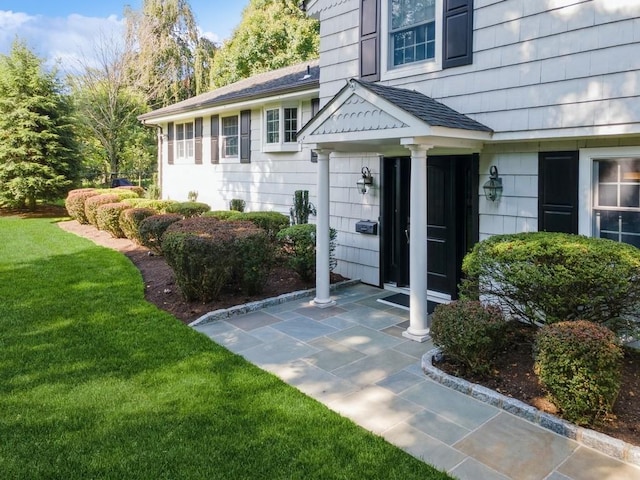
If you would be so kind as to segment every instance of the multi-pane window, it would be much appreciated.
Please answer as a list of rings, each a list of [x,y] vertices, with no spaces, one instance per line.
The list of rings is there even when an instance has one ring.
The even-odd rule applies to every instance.
[[[186,159],[194,157],[194,126],[193,122],[187,122],[189,123],[176,124],[175,129],[175,134],[176,142],[175,140],[176,158],[179,159]]]
[[[298,107],[279,107],[265,110],[265,133],[266,131],[265,142],[267,145],[274,146],[281,144],[293,143],[297,142],[298,119]]]
[[[390,0],[391,19],[390,32],[391,59],[392,67],[435,58],[435,0]]]
[[[238,157],[238,135],[239,131],[238,126],[238,116],[232,116],[230,117],[222,117],[221,122],[222,150],[223,157]]]
[[[596,236],[630,244],[640,248],[640,159],[602,159],[594,162],[595,193],[594,198],[594,228]]]

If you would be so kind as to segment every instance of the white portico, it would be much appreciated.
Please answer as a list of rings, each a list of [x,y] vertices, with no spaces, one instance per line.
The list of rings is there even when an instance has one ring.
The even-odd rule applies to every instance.
[[[317,259],[315,304],[320,307],[332,305],[329,290],[330,173],[331,154],[370,153],[387,156],[410,156],[411,167],[410,180],[410,213],[409,251],[410,265],[410,324],[403,336],[423,342],[428,336],[427,265],[428,261],[427,242],[427,156],[434,152],[443,154],[480,152],[484,142],[491,139],[491,129],[418,92],[351,79],[298,134],[299,141],[318,152]]]

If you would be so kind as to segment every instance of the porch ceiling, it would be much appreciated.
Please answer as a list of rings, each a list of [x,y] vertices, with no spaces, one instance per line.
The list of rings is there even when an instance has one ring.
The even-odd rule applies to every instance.
[[[389,155],[396,154],[407,154],[406,145],[417,144],[429,145],[441,152],[479,151],[485,141],[490,140],[493,133],[491,129],[433,99],[415,91],[385,86],[351,79],[343,88],[298,134],[299,141],[314,148],[345,152],[375,152]]]

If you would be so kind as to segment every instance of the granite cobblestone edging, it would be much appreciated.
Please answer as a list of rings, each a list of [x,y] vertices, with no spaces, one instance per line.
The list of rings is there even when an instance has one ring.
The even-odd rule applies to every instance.
[[[640,448],[623,441],[593,430],[578,426],[550,414],[541,411],[519,400],[501,394],[485,387],[457,377],[452,376],[433,366],[433,360],[441,356],[441,350],[437,347],[422,356],[422,369],[426,375],[436,382],[522,418],[593,449],[625,462],[635,465],[640,467]]]
[[[257,311],[263,308],[277,305],[309,296],[315,294],[315,288],[305,290],[301,290],[280,295],[276,297],[269,298],[214,311],[205,314],[188,324],[192,327],[209,323]],[[330,291],[361,283],[360,279],[353,280],[348,280],[330,285]]]

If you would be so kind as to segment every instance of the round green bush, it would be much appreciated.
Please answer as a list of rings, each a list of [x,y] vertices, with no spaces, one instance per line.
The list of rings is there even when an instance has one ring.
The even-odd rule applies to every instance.
[[[89,222],[85,213],[85,203],[88,198],[99,195],[99,191],[95,189],[78,189],[70,191],[65,200],[65,207],[70,217],[82,224],[88,224]]]
[[[162,238],[162,249],[167,260],[176,275],[176,281],[185,299],[207,301],[217,299],[224,288],[238,288],[248,294],[258,293],[263,287],[272,262],[273,248],[266,233],[251,222],[243,221],[221,221],[213,217],[196,217],[183,220],[172,224],[166,231]]]
[[[107,194],[101,194],[87,198],[84,203],[85,207],[85,215],[89,223],[97,228],[97,210],[100,205],[111,203],[117,203],[120,201],[120,197],[114,193],[109,193]]]
[[[141,198],[144,196],[145,192],[144,188],[137,186],[133,185],[135,186],[122,186],[114,188],[114,190],[124,190],[129,191],[135,193],[136,196]]]
[[[200,202],[179,202],[169,205],[166,209],[167,213],[173,213],[180,214],[183,218],[187,218],[199,216],[206,212],[210,211],[210,205]]]
[[[203,213],[203,217],[213,217],[219,220],[228,220],[235,219],[243,213],[231,210],[216,210],[214,211],[210,211]]]
[[[278,232],[283,229],[288,227],[290,223],[289,217],[278,212],[264,211],[260,211],[256,212],[234,212],[235,214],[228,219],[233,220],[242,220],[249,221],[261,228],[268,234],[271,239],[275,240]]]
[[[177,214],[156,214],[143,219],[140,223],[139,230],[140,240],[141,244],[157,254],[162,256],[162,236],[170,225],[178,221],[182,220],[182,216]]]
[[[497,354],[505,347],[506,339],[507,324],[501,311],[498,307],[490,305],[484,305],[479,301],[461,299],[447,304],[441,304],[436,307],[433,314],[430,334],[434,344],[442,349],[443,354],[460,364],[463,370],[473,374],[486,374],[490,372],[492,364]]]
[[[126,203],[135,208],[147,208],[155,210],[157,214],[167,213],[167,208],[171,205],[178,203],[177,201],[173,200],[159,200],[144,198],[132,198],[128,199],[124,199],[123,202]]]
[[[150,208],[136,208],[132,207],[122,211],[119,220],[120,227],[126,238],[127,238],[141,245],[142,243],[139,230],[141,222],[146,218],[158,213]]]
[[[520,318],[534,324],[583,319],[605,325],[619,333],[635,327],[635,319],[640,306],[640,250],[630,245],[609,240],[559,233],[538,232],[494,236],[479,242],[463,260],[463,271],[465,275],[460,293],[469,298],[489,298],[498,302],[509,316]]]
[[[125,238],[125,235],[120,226],[120,217],[122,212],[131,208],[127,204],[120,202],[115,203],[110,203],[99,205],[96,211],[96,225],[98,229],[110,233],[115,238]]]
[[[588,321],[579,320],[557,323],[543,327],[536,336],[535,350],[535,370],[542,384],[549,393],[567,420],[582,425],[590,425],[606,416],[611,412],[621,386],[621,372],[623,351],[617,343],[615,334],[607,328]]]
[[[314,277],[316,268],[316,226],[313,224],[297,224],[283,229],[278,232],[276,237],[281,246],[289,267],[296,271],[303,280],[309,281]],[[330,228],[330,270],[334,269],[336,265],[335,253],[337,232],[334,228]]]

